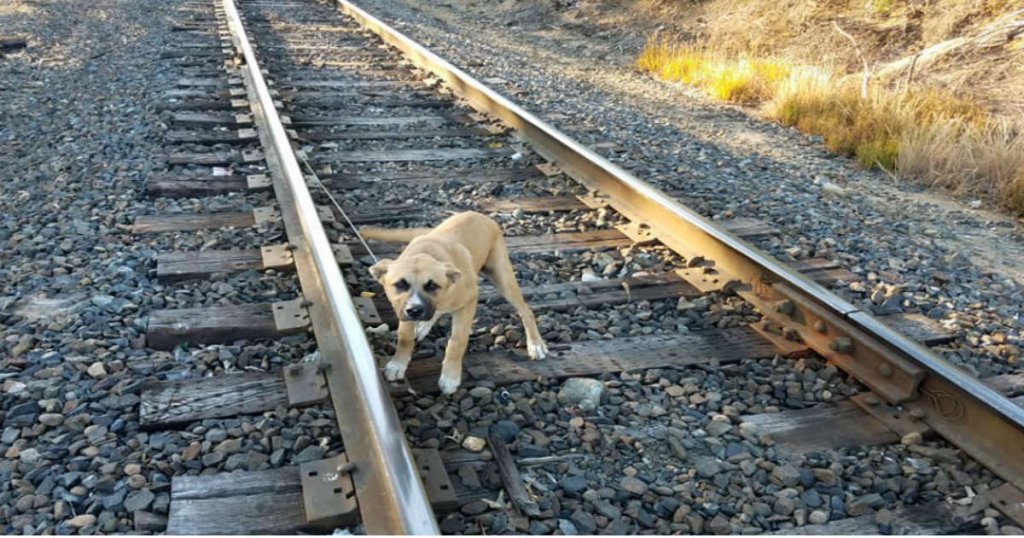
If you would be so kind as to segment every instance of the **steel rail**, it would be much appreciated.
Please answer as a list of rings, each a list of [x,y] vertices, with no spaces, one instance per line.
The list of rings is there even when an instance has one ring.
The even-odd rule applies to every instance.
[[[1024,490],[1024,409],[919,344],[894,331],[864,311],[802,275],[761,250],[745,242],[577,142],[503,96],[347,0],[335,0],[342,11],[401,51],[415,65],[434,74],[477,110],[497,117],[518,131],[544,157],[558,164],[569,176],[608,199],[610,205],[633,221],[646,223],[660,242],[687,257],[700,256],[713,260],[723,273],[740,282],[739,292],[767,316],[799,335],[800,339],[893,404],[898,404],[1010,483]]]
[[[396,412],[382,380],[358,314],[341,273],[295,155],[233,0],[222,0],[233,43],[243,59],[251,104],[274,180],[275,191],[281,208],[303,294],[306,301],[348,460],[354,464],[351,474],[363,523],[368,534],[440,534],[434,514]]]

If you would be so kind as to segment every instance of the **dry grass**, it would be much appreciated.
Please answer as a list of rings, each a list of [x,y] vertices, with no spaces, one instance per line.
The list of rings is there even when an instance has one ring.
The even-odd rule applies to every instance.
[[[805,132],[821,136],[828,147],[838,153],[855,158],[864,167],[878,166],[908,179],[962,193],[987,194],[998,198],[1010,210],[1024,215],[1024,138],[1007,124],[997,122],[977,106],[946,93],[935,91],[899,92],[882,87],[872,87],[865,98],[856,77],[841,77],[826,69],[794,64],[775,58],[759,59],[744,55],[734,56],[689,45],[677,45],[663,39],[650,41],[637,61],[638,68],[665,79],[695,86],[714,98],[735,103],[759,105],[766,117]]]

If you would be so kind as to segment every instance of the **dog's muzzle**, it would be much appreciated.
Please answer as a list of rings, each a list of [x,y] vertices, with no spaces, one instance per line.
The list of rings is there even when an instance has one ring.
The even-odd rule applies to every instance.
[[[406,303],[403,313],[404,321],[426,321],[433,317],[435,310],[434,305],[428,301],[423,299],[418,293],[414,293]]]

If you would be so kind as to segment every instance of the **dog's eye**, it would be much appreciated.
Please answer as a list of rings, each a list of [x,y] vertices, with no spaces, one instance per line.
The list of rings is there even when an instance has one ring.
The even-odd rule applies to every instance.
[[[438,290],[439,286],[432,280],[429,280],[424,286],[424,291],[430,293],[432,293]]]
[[[402,292],[409,291],[410,287],[409,283],[404,279],[402,279],[395,283],[394,286],[397,291]]]

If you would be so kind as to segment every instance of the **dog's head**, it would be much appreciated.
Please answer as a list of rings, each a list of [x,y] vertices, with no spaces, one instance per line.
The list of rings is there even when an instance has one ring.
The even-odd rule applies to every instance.
[[[433,318],[438,305],[461,275],[460,271],[450,263],[439,261],[432,257],[422,254],[396,259],[398,260],[384,259],[370,267],[370,273],[383,286],[395,312],[402,321],[425,321]]]

